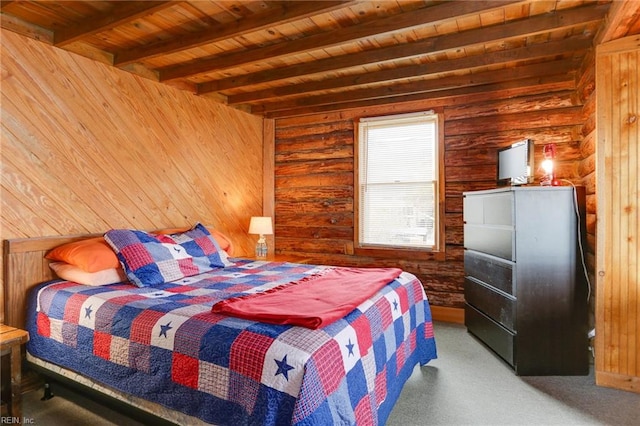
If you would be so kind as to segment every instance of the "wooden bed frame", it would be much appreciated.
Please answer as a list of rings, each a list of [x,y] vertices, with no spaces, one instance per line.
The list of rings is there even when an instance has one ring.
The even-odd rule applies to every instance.
[[[11,239],[3,241],[4,306],[0,306],[3,310],[3,323],[12,326],[25,329],[28,296],[31,290],[39,284],[56,278],[49,266],[50,261],[44,257],[48,251],[62,244],[100,236],[102,234],[83,234],[75,235],[29,238]],[[28,362],[29,369],[44,376],[46,383],[52,381],[79,390],[83,394],[132,418],[147,424],[170,425],[185,424],[183,419],[187,419],[195,425],[199,420],[189,416],[181,417],[183,413],[175,412],[168,414],[165,410],[162,417],[159,413],[165,408],[158,405],[156,410],[153,403],[137,405],[136,397],[129,399],[129,403],[101,392],[93,383],[85,384],[76,382],[63,374],[52,371],[48,367]],[[47,396],[48,387],[45,387],[45,400]]]
[[[101,234],[84,234],[82,235],[75,235],[14,239],[4,240],[3,255],[4,293],[3,322],[7,325],[25,329],[26,305],[29,290],[38,284],[56,278],[49,266],[50,260],[43,258],[47,252],[59,245],[98,236]]]
[[[48,251],[62,244],[100,236],[102,234],[83,234],[75,235],[13,239],[3,240],[4,310],[4,324],[25,329],[28,296],[31,289],[39,284],[57,278],[49,267],[50,261],[44,257]],[[176,411],[174,416],[167,418],[160,417],[153,413],[160,413],[165,408],[147,401],[143,402],[148,409],[138,408],[135,404],[140,399],[133,397],[129,399],[133,403],[128,403],[104,393],[91,386],[77,382],[42,366],[29,362],[28,366],[30,370],[43,376],[47,384],[53,382],[75,390],[88,397],[123,414],[144,424],[152,424],[161,426],[183,424],[183,418],[194,424],[199,424],[197,419],[182,414]],[[51,397],[50,388],[46,385],[43,400]],[[33,383],[40,382],[32,388],[43,385],[41,380],[32,378]]]
[[[102,236],[102,232],[92,234],[81,234],[57,236],[11,239],[3,240],[3,266],[4,294],[0,294],[0,303],[4,295],[4,302],[0,304],[0,321],[5,324],[24,329],[26,312],[26,303],[29,290],[40,283],[56,278],[54,274],[49,267],[50,261],[44,257],[47,252],[60,245],[71,242]],[[233,255],[233,246],[227,249],[228,255]],[[215,227],[205,224],[208,229],[215,229]],[[227,235],[222,236],[228,239]]]

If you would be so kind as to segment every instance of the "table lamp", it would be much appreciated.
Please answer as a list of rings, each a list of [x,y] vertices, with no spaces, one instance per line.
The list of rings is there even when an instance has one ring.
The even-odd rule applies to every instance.
[[[554,160],[556,156],[556,144],[546,144],[543,148],[543,156],[544,160],[541,164],[544,174],[541,180],[540,179],[540,184],[544,186],[556,186],[560,185],[560,181],[556,178],[555,174],[554,165]]]
[[[269,235],[273,234],[273,228],[272,224],[271,217],[251,217],[249,230],[249,234],[256,234],[260,236],[257,242],[255,251],[255,255],[257,259],[266,259],[268,251],[267,242],[266,244],[265,235]]]

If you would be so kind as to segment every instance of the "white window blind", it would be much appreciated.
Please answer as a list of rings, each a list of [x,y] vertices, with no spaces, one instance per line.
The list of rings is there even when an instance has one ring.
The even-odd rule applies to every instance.
[[[433,248],[437,242],[437,204],[438,196],[437,115],[432,112],[367,119],[360,120],[359,125],[359,242],[361,247],[372,246],[386,246],[416,248]]]

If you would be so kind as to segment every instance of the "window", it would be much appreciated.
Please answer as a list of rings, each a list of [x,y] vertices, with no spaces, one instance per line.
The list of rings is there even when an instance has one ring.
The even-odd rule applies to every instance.
[[[420,113],[361,119],[358,125],[358,181],[357,238],[356,249],[382,249],[387,248],[438,251],[443,233],[440,222],[440,139],[439,115],[432,111]]]

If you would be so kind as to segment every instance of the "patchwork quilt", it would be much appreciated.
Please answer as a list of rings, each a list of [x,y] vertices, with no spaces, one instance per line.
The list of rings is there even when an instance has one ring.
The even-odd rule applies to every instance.
[[[26,347],[31,355],[80,373],[115,389],[155,402],[214,424],[229,425],[384,424],[416,363],[424,364],[437,356],[430,311],[422,285],[414,275],[404,272],[343,318],[318,329],[289,325],[271,324],[213,313],[212,306],[220,301],[265,291],[321,273],[328,267],[232,258],[234,265],[152,287],[140,287],[127,283],[95,287],[57,280],[40,285],[31,297],[27,322],[31,338]]]

